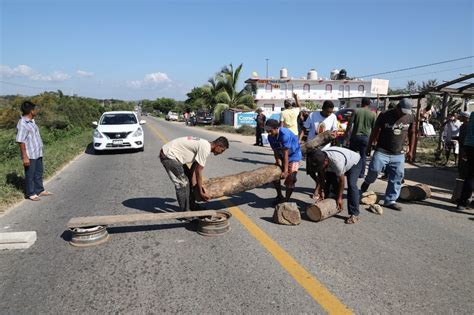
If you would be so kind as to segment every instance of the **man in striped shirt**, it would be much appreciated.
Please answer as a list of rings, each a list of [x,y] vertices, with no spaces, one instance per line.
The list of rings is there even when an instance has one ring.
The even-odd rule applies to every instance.
[[[34,118],[38,113],[39,110],[35,104],[26,100],[21,106],[22,116],[17,125],[17,131],[16,142],[19,143],[21,157],[25,171],[25,194],[27,198],[33,201],[39,201],[41,196],[48,196],[53,194],[43,188],[43,143],[40,134],[39,129],[34,120]]]

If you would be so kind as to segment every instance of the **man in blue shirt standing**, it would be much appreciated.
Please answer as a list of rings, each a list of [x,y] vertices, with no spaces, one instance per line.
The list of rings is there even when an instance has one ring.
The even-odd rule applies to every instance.
[[[33,201],[39,201],[40,197],[52,195],[52,193],[44,190],[43,183],[43,144],[38,127],[35,122],[34,118],[38,113],[39,110],[35,104],[28,101],[26,101],[21,104],[22,116],[17,125],[17,132],[16,141],[19,145],[21,154],[21,157],[25,171],[25,194],[27,198]]]
[[[277,196],[273,205],[283,202],[288,202],[294,189],[297,178],[297,173],[302,156],[301,150],[297,136],[290,130],[280,126],[280,124],[277,120],[269,119],[266,123],[265,128],[268,134],[268,140],[274,153],[276,165],[280,166],[282,169],[281,179],[285,179],[284,183],[286,188],[285,195],[283,198],[280,181],[273,182],[277,192]]]

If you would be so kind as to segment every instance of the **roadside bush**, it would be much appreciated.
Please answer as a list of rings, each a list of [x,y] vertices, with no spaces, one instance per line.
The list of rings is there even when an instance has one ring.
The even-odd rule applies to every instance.
[[[242,125],[242,126],[236,129],[236,131],[238,134],[249,135],[255,135],[255,127],[250,126],[246,125]]]

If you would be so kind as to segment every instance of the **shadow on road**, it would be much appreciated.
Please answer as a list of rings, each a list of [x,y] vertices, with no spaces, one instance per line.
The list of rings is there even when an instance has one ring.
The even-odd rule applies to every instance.
[[[85,154],[94,155],[111,155],[126,154],[137,153],[141,151],[130,149],[125,149],[111,150],[95,151],[93,147],[93,143],[89,143],[86,148],[84,152]]]
[[[242,153],[247,154],[263,155],[272,156],[275,154],[271,153],[265,153],[257,151],[242,151]]]
[[[158,224],[152,225],[133,226],[129,226],[113,227],[107,228],[108,233],[111,234],[130,233],[150,231],[166,230],[171,229],[181,228],[183,227],[191,231],[197,231],[197,224],[193,222],[189,223],[185,222],[177,222],[175,223]]]
[[[458,173],[456,169],[440,169],[435,167],[427,166],[421,166],[423,167],[411,168],[405,168],[405,178],[413,181],[445,189],[445,191],[439,191],[445,193],[450,193],[454,187]]]
[[[176,202],[176,200],[172,198],[165,198],[150,197],[146,198],[137,198],[127,199],[121,203],[126,207],[154,213],[167,212],[175,212],[181,210],[178,206],[170,203]]]
[[[229,158],[227,159],[239,162],[255,164],[269,165],[273,165],[275,163],[262,161],[260,160],[256,160],[245,158]]]

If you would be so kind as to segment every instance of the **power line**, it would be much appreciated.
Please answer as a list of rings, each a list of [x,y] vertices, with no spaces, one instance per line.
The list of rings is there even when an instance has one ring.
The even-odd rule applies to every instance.
[[[445,72],[462,69],[468,68],[472,68],[474,66],[468,65],[465,66],[447,69],[436,71],[421,73],[419,73],[413,74],[409,76],[391,77],[387,77],[387,79],[393,80],[400,79],[409,78],[417,76],[421,76],[423,75],[440,73]]]
[[[387,74],[405,71],[422,68],[442,64],[453,62],[463,60],[474,58],[474,56],[469,56],[465,57],[454,59],[438,62],[423,65],[410,67],[396,70],[389,71],[362,76],[355,76],[359,78],[371,77],[379,75]]]
[[[10,85],[22,87],[36,89],[42,90],[59,89],[57,88],[47,88],[34,86],[19,84],[11,82],[7,82],[7,81],[0,80],[0,83],[2,83]]]

